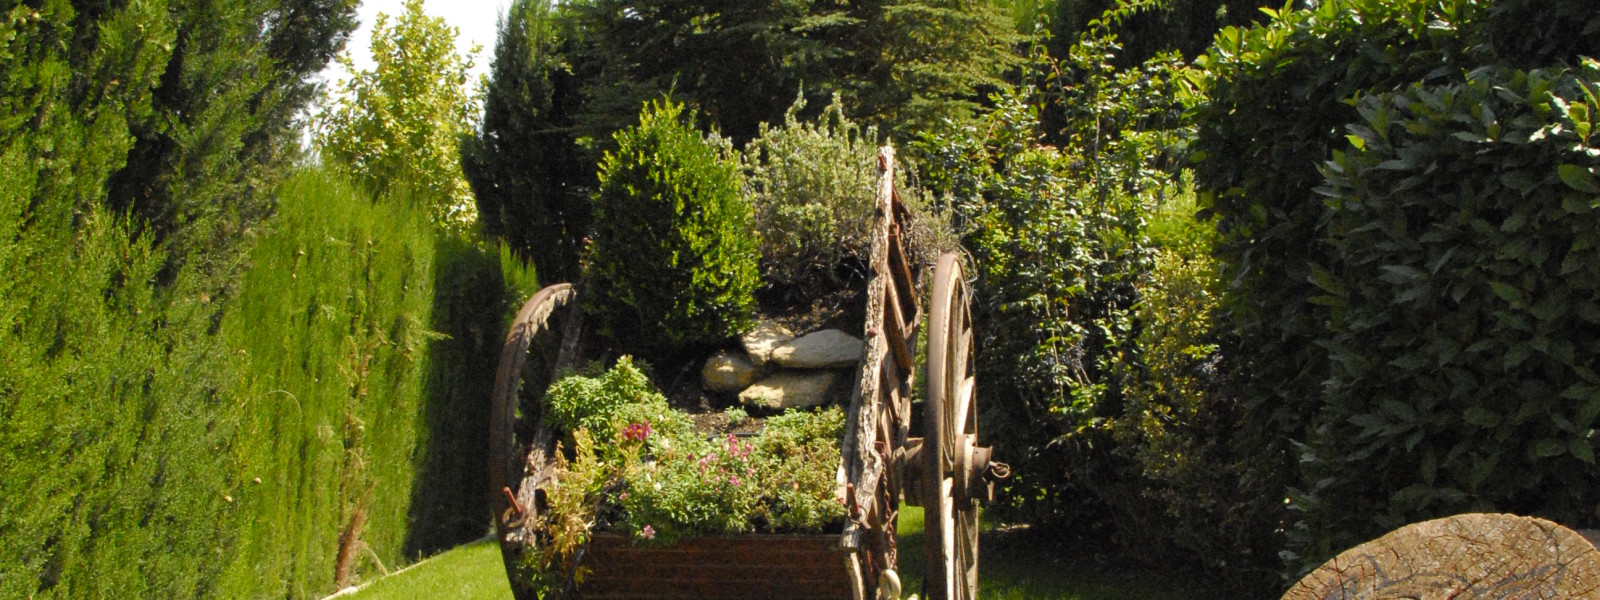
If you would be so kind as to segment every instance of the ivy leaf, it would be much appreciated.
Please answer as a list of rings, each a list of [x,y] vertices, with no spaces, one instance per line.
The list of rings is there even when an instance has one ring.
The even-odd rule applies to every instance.
[[[1558,174],[1564,183],[1575,190],[1583,192],[1600,194],[1600,185],[1597,185],[1594,175],[1588,168],[1573,164],[1563,164],[1558,166]]]
[[[1568,446],[1568,450],[1573,456],[1579,460],[1592,465],[1595,461],[1593,450],[1588,441],[1582,438],[1573,438]]]
[[[1514,307],[1520,306],[1522,300],[1520,291],[1513,286],[1507,283],[1499,281],[1492,281],[1490,285],[1494,293],[1503,300]]]
[[[1462,417],[1467,423],[1486,428],[1494,427],[1499,424],[1501,417],[1488,409],[1474,406],[1468,408],[1462,413]]]
[[[1557,456],[1566,452],[1567,450],[1566,444],[1562,444],[1559,440],[1551,438],[1541,439],[1534,443],[1531,449],[1536,458],[1547,458]]]

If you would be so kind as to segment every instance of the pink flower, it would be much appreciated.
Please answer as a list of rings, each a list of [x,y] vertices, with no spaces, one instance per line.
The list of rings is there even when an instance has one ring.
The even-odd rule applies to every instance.
[[[735,475],[731,475],[729,480],[731,485],[738,486],[740,482],[739,478]]]
[[[645,539],[655,539],[656,533],[652,526],[647,524],[642,529],[640,532],[640,536]]]
[[[647,422],[645,423],[635,423],[627,425],[622,433],[623,440],[644,441],[653,431]]]
[[[620,501],[626,501],[628,497],[628,492],[624,491],[619,494],[618,499]]]

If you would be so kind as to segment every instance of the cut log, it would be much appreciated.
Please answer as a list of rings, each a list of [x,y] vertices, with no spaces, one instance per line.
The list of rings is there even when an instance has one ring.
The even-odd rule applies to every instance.
[[[1379,538],[1343,552],[1303,578],[1283,596],[1284,600],[1384,599],[1399,598],[1426,600],[1453,598],[1510,599],[1600,599],[1600,554],[1592,543],[1577,532],[1544,519],[1504,514],[1464,514],[1405,526]]]

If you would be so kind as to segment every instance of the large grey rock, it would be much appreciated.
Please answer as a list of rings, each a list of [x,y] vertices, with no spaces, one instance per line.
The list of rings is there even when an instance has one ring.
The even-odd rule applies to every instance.
[[[720,351],[705,362],[702,370],[703,388],[713,392],[737,392],[749,386],[760,376],[760,369],[741,353]]]
[[[862,356],[863,344],[861,340],[836,329],[827,329],[812,333],[786,343],[773,350],[771,359],[779,365],[787,368],[808,369],[827,369],[849,367],[858,363]]]
[[[751,361],[757,366],[765,365],[769,360],[774,349],[794,338],[793,333],[781,325],[770,321],[760,321],[756,327],[741,336],[741,342]]]
[[[793,408],[809,408],[823,405],[830,400],[828,392],[837,378],[837,373],[833,371],[781,371],[747,388],[739,394],[740,403],[748,407],[769,410],[779,410]]]

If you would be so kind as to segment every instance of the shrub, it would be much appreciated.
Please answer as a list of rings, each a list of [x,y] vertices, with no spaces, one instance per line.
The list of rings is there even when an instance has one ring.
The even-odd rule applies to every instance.
[[[758,473],[760,488],[776,494],[765,497],[765,516],[773,530],[788,532],[818,532],[839,522],[846,515],[834,469],[842,461],[841,450],[844,427],[844,412],[836,406],[816,413],[794,411],[768,418],[755,446],[759,461]]]
[[[1037,56],[1034,74],[1052,86],[1044,91],[1026,90],[996,97],[997,108],[976,125],[923,140],[925,178],[934,188],[946,190],[974,264],[974,317],[979,337],[977,363],[993,402],[986,403],[985,428],[1008,433],[995,439],[997,451],[1016,468],[1005,492],[1023,514],[1039,523],[1073,522],[1107,527],[1105,496],[1088,470],[1118,469],[1104,425],[1121,412],[1119,384],[1108,369],[1111,357],[1130,349],[1136,329],[1132,311],[1138,299],[1136,286],[1149,271],[1152,251],[1141,234],[1148,212],[1170,180],[1155,161],[1175,138],[1177,108],[1170,65],[1152,64],[1149,68],[1118,72],[1105,61],[1116,50],[1110,39],[1086,37],[1065,62]],[[1062,150],[1042,145],[1037,106],[1046,102],[1083,107],[1063,136],[1073,144]]]
[[[600,166],[600,185],[595,204],[595,230],[588,271],[587,310],[596,318],[603,333],[628,349],[651,350],[719,341],[750,326],[754,291],[758,284],[758,257],[751,206],[741,195],[741,182],[736,158],[725,140],[695,131],[693,113],[685,115],[682,105],[665,100],[648,104],[640,116],[640,125],[616,133],[617,150],[607,152]]]
[[[634,365],[632,357],[624,356],[610,369],[599,375],[565,377],[552,384],[546,396],[547,416],[552,427],[568,433],[582,429],[601,444],[609,444],[616,441],[621,428],[633,423],[649,423],[651,427],[670,437],[678,436],[688,426],[668,407],[666,398],[654,390],[645,374]]]
[[[1307,558],[1321,557],[1408,522],[1467,511],[1505,511],[1543,516],[1578,528],[1595,526],[1594,499],[1600,485],[1593,449],[1600,399],[1600,205],[1600,160],[1593,129],[1600,112],[1600,64],[1591,62],[1586,71],[1479,69],[1462,83],[1440,86],[1414,84],[1401,91],[1364,97],[1357,105],[1362,119],[1350,128],[1349,145],[1324,165],[1329,263],[1309,265],[1320,293],[1309,300],[1327,307],[1328,321],[1316,341],[1327,353],[1331,370],[1304,457],[1307,484],[1294,499],[1302,512]]]
[[[877,179],[876,158],[876,127],[864,130],[846,118],[837,95],[815,122],[799,122],[797,115],[806,105],[802,96],[790,107],[780,128],[761,124],[760,136],[748,145],[743,156],[747,185],[755,210],[757,232],[760,238],[764,280],[773,283],[798,286],[823,280],[833,284],[834,271],[843,258],[866,261],[871,248],[871,228]]]
[[[1444,459],[1468,460],[1436,449],[1429,469],[1403,467],[1385,452],[1388,430],[1347,422],[1348,417],[1370,413],[1366,404],[1340,406],[1351,397],[1345,387],[1357,371],[1417,368],[1415,354],[1398,365],[1387,365],[1401,350],[1378,348],[1373,339],[1341,339],[1344,328],[1375,326],[1348,321],[1356,314],[1383,319],[1383,327],[1412,332],[1416,321],[1401,322],[1404,304],[1385,309],[1364,302],[1401,300],[1400,295],[1340,298],[1323,287],[1352,285],[1361,276],[1360,288],[1398,285],[1411,271],[1382,271],[1373,254],[1424,245],[1421,215],[1436,209],[1406,208],[1406,223],[1361,217],[1394,238],[1383,248],[1358,250],[1339,240],[1348,233],[1341,211],[1355,209],[1360,203],[1321,201],[1317,189],[1328,183],[1320,169],[1336,150],[1349,147],[1346,135],[1373,110],[1361,97],[1388,95],[1419,83],[1432,91],[1460,85],[1480,67],[1571,64],[1589,42],[1565,40],[1526,25],[1567,15],[1586,24],[1564,21],[1555,31],[1593,27],[1592,11],[1586,2],[1527,3],[1346,0],[1320,3],[1312,9],[1274,13],[1271,23],[1250,30],[1224,29],[1199,65],[1203,99],[1192,112],[1197,132],[1191,147],[1204,211],[1217,218],[1217,256],[1226,286],[1222,299],[1232,335],[1222,340],[1225,373],[1238,384],[1243,413],[1238,439],[1278,465],[1261,472],[1258,489],[1294,490],[1294,506],[1308,519],[1290,530],[1291,574],[1395,522],[1431,516],[1435,510],[1472,504],[1463,497],[1441,498],[1434,493],[1456,484],[1426,486],[1434,492],[1413,492],[1375,504],[1317,506],[1322,489],[1362,486],[1361,469],[1407,475],[1399,487],[1438,478]],[[1417,418],[1464,409],[1445,387],[1426,393],[1406,379],[1407,398],[1390,397],[1391,410]],[[1439,331],[1432,336],[1458,336],[1463,349],[1483,341],[1494,348],[1488,323],[1471,333]],[[1326,470],[1332,447],[1363,450],[1341,456],[1364,467]],[[1486,177],[1517,168],[1532,156],[1492,166],[1473,161]],[[1415,451],[1431,434],[1411,428],[1403,439]],[[1505,375],[1499,371],[1448,370],[1481,381]],[[1484,506],[1502,501],[1525,507],[1510,496],[1475,496]],[[1474,114],[1505,129],[1511,125],[1486,112]],[[1407,172],[1414,166],[1401,159],[1385,167]],[[1404,303],[1428,300],[1420,286],[1413,293]],[[1475,132],[1451,128],[1442,130],[1470,138]],[[1521,274],[1502,273],[1503,282],[1520,281]],[[1351,519],[1322,519],[1341,510]],[[1476,195],[1460,188],[1449,197]],[[1419,126],[1434,120],[1408,116]],[[1438,275],[1424,268],[1425,281]]]

